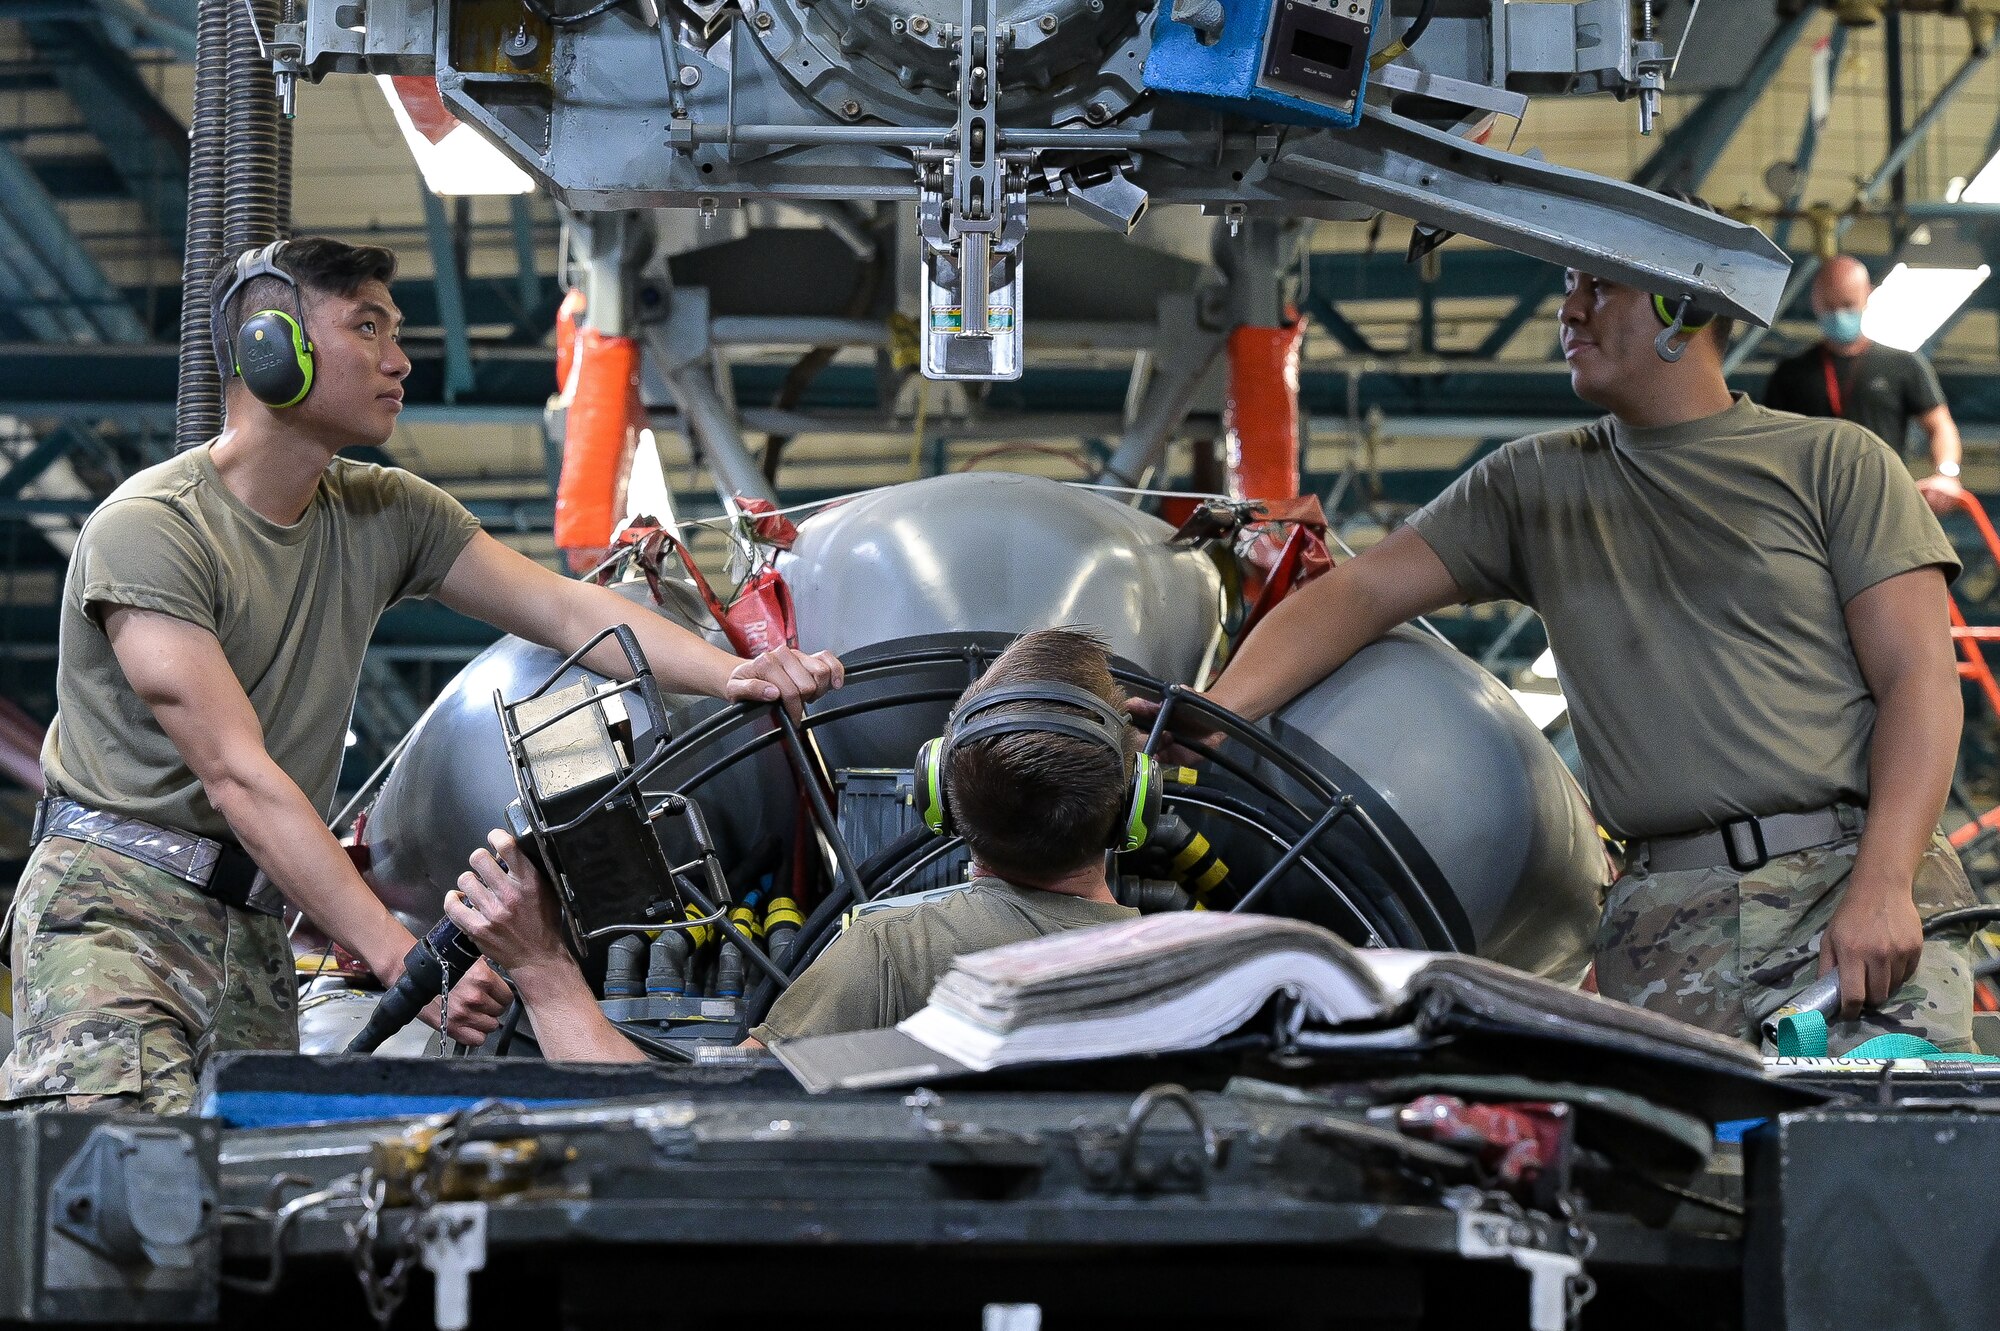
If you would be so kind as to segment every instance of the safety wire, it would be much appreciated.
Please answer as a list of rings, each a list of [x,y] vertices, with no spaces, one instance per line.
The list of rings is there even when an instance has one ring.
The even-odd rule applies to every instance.
[[[1076,488],[1099,492],[1129,495],[1139,498],[1165,498],[1223,502],[1233,504],[1238,502],[1225,495],[1208,492],[1176,491],[1139,487],[1131,487],[1089,482],[1066,482]],[[1329,525],[1326,536],[1350,559],[1357,557],[1354,549]],[[1440,642],[1449,647],[1454,645],[1424,616],[1418,616],[1414,621]]]

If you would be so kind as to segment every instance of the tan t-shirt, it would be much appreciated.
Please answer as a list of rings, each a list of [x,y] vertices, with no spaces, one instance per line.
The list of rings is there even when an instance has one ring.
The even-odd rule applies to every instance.
[[[1136,909],[1012,885],[996,878],[980,878],[964,890],[925,904],[865,915],[848,928],[776,1001],[765,1022],[750,1033],[763,1042],[893,1026],[925,1005],[932,989],[958,956],[1076,928],[1136,918]]]
[[[1894,575],[1933,565],[1955,579],[1960,564],[1901,461],[1880,439],[1855,425],[1770,411],[1739,396],[1728,411],[1668,428],[1634,430],[1608,417],[1586,427],[1516,440],[1484,459],[1410,520],[1471,600],[1511,598],[1536,608],[1548,628],[1597,816],[1617,836],[1641,838],[1693,831],[1736,817],[1821,809],[1837,801],[1867,802],[1867,756],[1876,710],[1847,634],[1842,608],[1858,593]]]
[[[67,573],[60,620],[58,714],[48,730],[41,761],[49,790],[93,807],[200,834],[234,839],[196,778],[120,669],[101,624],[105,608],[121,605],[165,613],[213,632],[263,727],[267,752],[323,812],[333,799],[365,649],[383,609],[406,597],[432,595],[479,526],[476,519],[442,490],[404,470],[335,459],[304,516],[289,528],[267,521],[226,489],[203,445],[131,477],[94,511],[79,536]]]

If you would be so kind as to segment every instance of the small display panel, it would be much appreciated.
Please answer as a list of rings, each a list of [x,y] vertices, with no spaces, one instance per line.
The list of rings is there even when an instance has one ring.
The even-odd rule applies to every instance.
[[[1355,48],[1349,43],[1301,28],[1294,30],[1291,44],[1292,54],[1306,60],[1343,71],[1351,64]]]
[[[1342,109],[1352,109],[1365,78],[1371,27],[1369,6],[1359,0],[1281,0],[1272,20],[1260,83],[1266,87]]]

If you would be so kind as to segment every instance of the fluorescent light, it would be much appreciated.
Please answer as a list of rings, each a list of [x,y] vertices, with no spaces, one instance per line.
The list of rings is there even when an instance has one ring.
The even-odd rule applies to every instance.
[[[1982,264],[1972,268],[1915,267],[1899,262],[1874,292],[1863,315],[1862,332],[1871,341],[1910,352],[1919,349],[1937,331],[1989,276],[1990,266]]]
[[[436,195],[516,195],[534,192],[535,184],[531,177],[471,127],[453,118],[444,107],[433,79],[411,76],[399,78],[377,75],[377,81],[429,189]]]
[[[358,742],[358,737],[354,731],[347,729],[345,737],[345,747],[354,747]]]
[[[1964,187],[1957,197],[1957,201],[1977,203],[1988,203],[2000,201],[2000,154],[1996,154]]]
[[[650,516],[671,530],[676,522],[671,492],[659,454],[655,435],[650,428],[640,430],[627,481],[624,517]]]
[[[1552,649],[1546,649],[1529,665],[1529,673],[1535,677],[1552,680],[1559,677]]]

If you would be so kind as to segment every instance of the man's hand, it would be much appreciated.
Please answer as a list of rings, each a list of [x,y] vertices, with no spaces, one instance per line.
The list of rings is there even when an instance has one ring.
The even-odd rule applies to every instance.
[[[795,721],[803,718],[805,705],[844,683],[844,666],[830,650],[807,654],[786,646],[763,654],[734,667],[726,684],[723,697],[730,702],[782,702],[786,711]]]
[[[497,829],[489,833],[489,848],[477,849],[469,858],[470,869],[459,876],[457,889],[447,894],[444,905],[447,916],[479,947],[484,957],[513,974],[554,965],[574,966],[564,946],[555,898],[510,835]]]
[[[423,1009],[418,1019],[437,1029],[448,1005],[449,1023],[444,1030],[445,1036],[463,1045],[476,1047],[483,1043],[487,1035],[496,1030],[514,998],[508,984],[482,959],[452,986],[447,1000],[434,1000]]]
[[[1923,944],[1922,922],[1913,901],[1912,884],[1858,880],[1851,877],[1844,897],[1821,938],[1819,974],[1823,976],[1837,965],[1841,982],[1840,1020],[1854,1021],[1864,1008],[1882,1008],[1914,973],[1920,961]]]
[[[482,950],[488,958],[508,971],[534,1024],[536,1040],[544,1057],[552,1061],[643,1062],[646,1056],[612,1026],[599,1009],[581,971],[564,945],[555,897],[508,833],[496,830],[489,834],[489,848],[474,851],[456,889],[445,897],[445,912]],[[458,990],[453,990],[455,1017]]]
[[[1223,731],[1209,729],[1200,717],[1191,710],[1177,710],[1178,723],[1168,733],[1212,749],[1221,745],[1227,739]],[[1144,739],[1157,719],[1162,704],[1158,701],[1129,696],[1123,705]],[[1156,755],[1164,762],[1181,766],[1193,766],[1206,760],[1204,755],[1170,737]]]
[[[1959,478],[1937,474],[1933,474],[1917,482],[1918,489],[1933,512],[1940,517],[1948,516],[1960,510],[1960,500],[1965,491]]]

